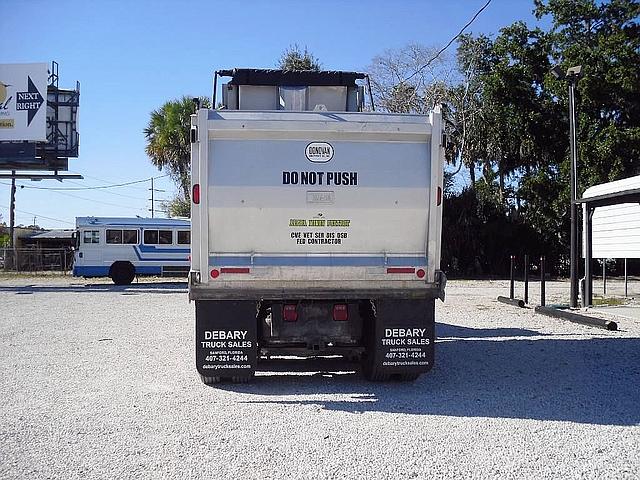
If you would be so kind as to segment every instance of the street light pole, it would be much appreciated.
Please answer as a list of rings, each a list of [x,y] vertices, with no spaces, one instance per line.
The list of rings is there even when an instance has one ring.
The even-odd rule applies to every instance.
[[[569,67],[564,75],[557,65],[551,71],[555,78],[569,81],[569,112],[570,134],[570,158],[571,162],[570,175],[570,216],[571,220],[570,235],[570,307],[575,309],[578,305],[578,240],[579,236],[578,225],[578,214],[576,201],[577,197],[577,161],[578,157],[577,144],[576,112],[575,105],[575,91],[577,82],[581,76],[582,66]]]
[[[570,306],[575,309],[578,305],[578,216],[576,200],[577,196],[577,150],[576,121],[575,98],[575,88],[579,75],[579,71],[578,74],[567,75],[569,82],[569,110],[570,132],[571,170],[570,180],[571,184],[571,205],[570,209],[571,225],[570,278]]]

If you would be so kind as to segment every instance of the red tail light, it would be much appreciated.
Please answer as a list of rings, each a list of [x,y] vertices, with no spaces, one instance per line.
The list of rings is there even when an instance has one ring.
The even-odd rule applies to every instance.
[[[336,321],[344,321],[348,320],[348,305],[344,304],[338,304],[333,306],[333,319]]]
[[[283,317],[284,321],[291,322],[295,322],[298,318],[297,305],[293,304],[283,305]]]
[[[224,267],[222,268],[221,269],[221,273],[230,274],[246,274],[250,273],[250,268],[246,267],[239,267],[241,268],[233,267]]]
[[[415,268],[411,267],[388,267],[387,269],[387,273],[391,274],[404,273],[411,273],[411,274],[415,273]]]
[[[192,199],[194,204],[199,204],[200,202],[200,185],[198,184],[194,184],[192,190]]]
[[[441,187],[437,187],[437,206],[440,206],[442,202],[442,189]]]
[[[424,278],[425,276],[425,271],[422,269],[418,269],[416,272],[417,277],[420,278]]]

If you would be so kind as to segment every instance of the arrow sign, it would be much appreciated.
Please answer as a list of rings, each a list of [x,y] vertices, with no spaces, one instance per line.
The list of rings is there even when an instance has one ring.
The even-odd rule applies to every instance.
[[[28,111],[28,120],[27,125],[28,127],[44,101],[42,96],[33,82],[30,76],[28,76],[28,92],[17,92],[16,111]]]

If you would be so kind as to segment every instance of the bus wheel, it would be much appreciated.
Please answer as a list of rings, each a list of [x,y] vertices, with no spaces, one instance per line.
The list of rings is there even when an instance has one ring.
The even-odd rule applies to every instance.
[[[119,261],[112,264],[110,268],[109,275],[115,285],[127,285],[131,284],[135,276],[135,269],[133,265],[129,262],[123,261]]]

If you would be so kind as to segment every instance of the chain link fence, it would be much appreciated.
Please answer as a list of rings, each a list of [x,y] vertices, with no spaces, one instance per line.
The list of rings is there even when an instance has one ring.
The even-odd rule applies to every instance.
[[[74,257],[73,250],[70,248],[0,248],[0,270],[19,272],[27,272],[31,273],[35,272],[48,271],[70,272],[72,268]]]

